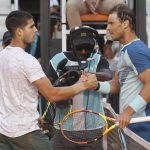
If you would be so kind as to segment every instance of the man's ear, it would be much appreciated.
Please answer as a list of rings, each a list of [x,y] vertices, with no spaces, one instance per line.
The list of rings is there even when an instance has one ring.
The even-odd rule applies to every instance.
[[[130,24],[129,20],[125,20],[123,23],[125,29],[129,27],[130,25]]]
[[[17,28],[16,31],[16,35],[20,37],[21,35],[22,37],[23,32],[24,31],[20,28]]]

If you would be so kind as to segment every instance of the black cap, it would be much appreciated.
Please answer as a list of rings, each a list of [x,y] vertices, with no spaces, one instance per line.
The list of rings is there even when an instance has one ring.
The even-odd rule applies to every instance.
[[[96,39],[95,34],[90,28],[86,27],[81,27],[76,29],[75,30],[70,32],[72,40],[72,44],[75,46],[84,44],[95,45],[95,37]]]
[[[8,31],[6,31],[3,35],[3,39],[2,42],[4,46],[6,43],[9,43],[7,42],[12,40],[12,34]]]

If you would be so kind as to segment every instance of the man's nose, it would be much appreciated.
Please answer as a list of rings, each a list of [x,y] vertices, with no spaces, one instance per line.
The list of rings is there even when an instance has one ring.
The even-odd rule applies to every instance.
[[[86,53],[86,49],[82,49],[81,52],[82,54]]]
[[[34,32],[37,32],[38,31],[36,27],[34,27]]]

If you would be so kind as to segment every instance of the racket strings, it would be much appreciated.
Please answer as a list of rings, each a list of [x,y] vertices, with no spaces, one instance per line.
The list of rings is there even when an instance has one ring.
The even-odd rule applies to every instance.
[[[101,137],[103,133],[103,128],[99,128],[101,129],[92,130],[88,130],[74,131],[65,131],[65,130],[63,131],[66,137],[72,141],[77,142],[88,142],[97,141],[95,140],[99,139],[100,135]]]
[[[105,126],[106,122],[102,117],[97,114],[96,114],[89,112],[78,112],[70,115],[61,123],[61,130],[63,131],[63,135],[72,141],[77,142],[86,142],[93,141],[101,136],[102,136],[103,132],[103,127]]]

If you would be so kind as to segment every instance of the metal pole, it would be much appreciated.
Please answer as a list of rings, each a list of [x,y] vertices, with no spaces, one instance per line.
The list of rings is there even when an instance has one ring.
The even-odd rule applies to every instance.
[[[40,0],[40,30],[41,48],[40,46],[41,50],[41,64],[43,68],[44,72],[45,71],[49,62],[50,56],[50,14],[49,10],[50,4],[50,0]]]
[[[136,6],[136,32],[139,38],[145,42],[146,44],[147,42],[146,27],[146,0],[135,0]]]
[[[50,4],[50,0],[40,0],[40,42],[41,58],[41,64],[43,68],[43,69],[45,72],[48,65],[50,57],[50,37],[51,39],[50,34],[50,9],[49,11]],[[46,105],[46,100],[45,102],[44,97],[40,97],[39,101],[40,103],[39,102],[40,113],[42,114],[45,109]]]

